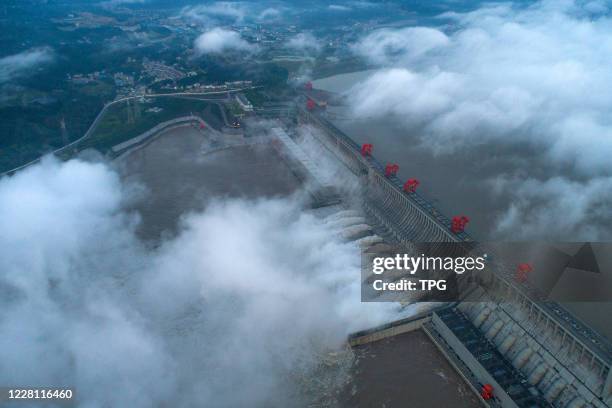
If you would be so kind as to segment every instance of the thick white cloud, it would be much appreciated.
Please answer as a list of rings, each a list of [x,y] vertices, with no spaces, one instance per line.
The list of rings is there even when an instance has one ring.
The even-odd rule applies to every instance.
[[[300,33],[289,39],[285,45],[288,48],[295,50],[307,52],[317,52],[321,50],[322,46],[321,42],[311,33],[306,32],[304,33]]]
[[[425,27],[408,27],[400,29],[381,29],[372,33],[353,46],[353,51],[366,57],[376,64],[387,64],[393,62],[398,59],[403,60],[410,61],[423,56],[429,51],[448,45],[450,41],[446,34],[436,29]]]
[[[74,386],[82,406],[179,407],[292,406],[302,397],[300,385],[322,383],[317,370],[325,353],[342,346],[347,332],[388,319],[391,304],[360,304],[360,258],[357,246],[335,238],[332,229],[302,210],[300,202],[292,199],[216,202],[204,212],[185,217],[180,235],[155,249],[142,245],[134,233],[139,218],[122,210],[126,202],[132,200],[131,191],[108,166],[74,160],[61,164],[48,158],[41,163],[0,181],[0,361],[0,383],[16,385]]]
[[[241,38],[240,34],[231,30],[220,28],[214,28],[200,35],[194,42],[195,49],[198,54],[219,54],[228,51],[243,51],[252,52],[256,50],[256,46],[249,43],[245,40]]]
[[[18,77],[26,74],[34,69],[49,63],[53,61],[55,57],[53,50],[49,47],[36,47],[20,53],[0,58],[0,83],[6,82]]]
[[[437,154],[466,153],[482,144],[511,146],[537,153],[530,165],[539,170],[528,183],[545,186],[548,192],[561,185],[555,177],[562,177],[567,186],[581,190],[580,194],[596,194],[595,179],[605,184],[612,173],[612,162],[608,158],[612,150],[612,95],[612,72],[609,68],[612,54],[612,22],[604,3],[560,2],[542,1],[531,5],[507,3],[488,5],[466,14],[446,13],[440,20],[449,23],[442,29],[420,27],[378,30],[362,38],[352,49],[381,68],[350,91],[353,112],[360,117],[395,118],[420,139],[422,146]],[[570,211],[563,204],[563,200],[557,202],[559,212],[567,214],[572,224],[601,222],[591,216],[599,200],[596,196],[581,200],[585,212]],[[529,206],[525,203],[510,206],[497,230],[506,230],[510,220],[538,220],[540,205]],[[540,202],[535,188],[524,188],[525,199]]]
[[[5,364],[0,369],[0,382],[8,384],[51,384],[74,387],[81,391],[79,397],[84,406],[104,405],[117,406],[129,401],[137,406],[150,406],[152,401],[169,398],[173,386],[171,377],[166,377],[165,372],[172,370],[172,363],[159,339],[151,335],[139,313],[124,305],[127,299],[124,286],[136,266],[146,269],[147,260],[132,234],[132,218],[117,211],[124,197],[118,177],[102,165],[72,161],[62,166],[51,160],[46,160],[40,165],[33,166],[12,177],[0,179],[0,241],[2,248],[0,256],[1,325],[0,357]]]
[[[354,108],[356,114],[363,116],[378,115],[392,109],[398,114],[407,114],[407,120],[423,123],[428,123],[437,113],[446,111],[453,105],[453,98],[458,92],[461,80],[459,76],[453,73],[443,72],[437,72],[429,74],[422,74],[399,68],[391,68],[376,72],[362,83],[352,90],[356,104]],[[382,113],[381,109],[386,109]]]
[[[481,142],[485,139],[511,139],[542,147],[546,156],[556,163],[561,161],[584,173],[612,173],[612,165],[592,148],[596,146],[603,151],[609,151],[612,146],[608,134],[612,128],[609,118],[612,96],[607,90],[612,84],[612,74],[608,68],[612,47],[612,20],[605,16],[579,17],[577,6],[570,2],[557,3],[543,2],[527,8],[506,5],[486,7],[471,13],[448,15],[458,27],[449,34],[429,28],[386,29],[372,33],[354,47],[355,51],[375,62],[394,67],[377,73],[354,89],[355,111],[361,115],[382,116],[392,114],[413,125],[417,122],[423,126],[423,136],[436,149],[452,149]],[[388,100],[396,103],[373,103]]]

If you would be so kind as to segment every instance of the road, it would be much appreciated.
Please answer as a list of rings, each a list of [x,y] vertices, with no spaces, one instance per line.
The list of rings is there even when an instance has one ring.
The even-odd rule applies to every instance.
[[[241,92],[246,90],[260,88],[260,86],[253,86],[242,88],[223,91],[217,91],[197,93],[193,92],[181,92],[157,94],[147,94],[130,96],[117,99],[105,104],[83,136],[70,143],[42,156],[27,163],[2,173],[0,173],[0,177],[10,175],[31,165],[37,163],[45,156],[49,154],[58,154],[76,145],[89,137],[93,132],[100,119],[101,119],[108,108],[122,102],[129,100],[141,98],[160,97],[193,96],[217,95],[222,94]]]

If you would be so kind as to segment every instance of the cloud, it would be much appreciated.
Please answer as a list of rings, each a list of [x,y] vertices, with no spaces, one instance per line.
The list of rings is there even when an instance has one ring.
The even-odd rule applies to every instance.
[[[514,152],[526,149],[537,153],[529,165],[538,176],[529,176],[532,183],[545,183],[557,176],[564,178],[569,185],[612,175],[612,162],[606,158],[612,149],[612,94],[606,91],[612,87],[608,56],[612,54],[612,21],[602,3],[540,1],[529,6],[511,3],[487,5],[469,13],[447,13],[440,17],[446,28],[415,27],[379,30],[363,37],[352,50],[380,68],[349,92],[353,114],[370,118],[393,118],[416,135],[422,146],[434,154],[467,153],[479,146],[515,146]],[[589,198],[584,205],[595,206],[598,200]],[[524,191],[537,201],[534,188]],[[595,194],[586,183],[582,192]],[[521,209],[528,212],[530,207],[525,205]]]
[[[353,51],[358,54],[365,56],[374,63],[379,64],[386,64],[394,62],[398,59],[403,60],[407,62],[416,58],[423,57],[429,51],[449,45],[449,39],[446,34],[436,29],[424,27],[409,27],[395,30],[391,29],[380,29],[370,34],[353,46]]]
[[[310,33],[300,33],[295,36],[289,39],[285,45],[288,48],[299,51],[308,52],[318,52],[321,50],[322,46],[321,42],[313,35]]]
[[[211,4],[185,7],[180,11],[180,16],[186,19],[200,24],[206,26],[211,27],[219,25],[223,21],[230,21],[233,23],[240,23],[248,16],[248,10],[245,3],[237,2],[216,2]]]
[[[608,13],[610,9],[608,5],[605,1],[601,1],[595,0],[596,1],[591,1],[584,4],[584,10],[590,13],[595,14],[603,14]]]
[[[124,192],[117,176],[102,165],[71,161],[64,165],[46,159],[43,164],[34,166],[12,177],[0,179],[0,217],[3,228],[0,241],[4,247],[0,257],[1,325],[0,354],[6,365],[0,368],[0,381],[13,384],[54,384],[73,387],[81,391],[79,397],[84,405],[92,405],[92,401],[114,406],[122,405],[127,401],[144,407],[152,401],[171,397],[172,380],[163,373],[173,366],[159,339],[150,335],[141,317],[125,304],[127,298],[119,280],[127,278],[137,262],[147,262],[133,238],[130,216],[117,212],[122,201]],[[123,391],[115,394],[101,390],[99,385]],[[124,378],[131,378],[128,387]]]
[[[108,0],[100,3],[101,7],[111,7],[128,4],[142,4],[146,2],[148,0]]]
[[[200,6],[199,10],[206,14],[215,16],[228,17],[233,19],[237,21],[243,21],[247,13],[247,8],[245,4],[240,2],[216,2],[210,5]]]
[[[471,13],[452,15],[459,28],[449,35],[434,29],[416,28],[377,31],[362,39],[353,49],[376,63],[394,67],[380,72],[354,90],[357,97],[375,93],[377,101],[388,98],[399,102],[398,90],[406,87],[404,103],[375,105],[361,97],[355,108],[360,114],[367,110],[372,115],[395,115],[413,124],[419,114],[428,116],[423,131],[436,148],[448,147],[452,149],[481,142],[483,138],[506,139],[510,133],[515,141],[531,143],[543,147],[548,158],[555,162],[562,161],[585,173],[612,172],[612,166],[588,150],[597,145],[609,146],[607,134],[612,128],[607,118],[612,101],[612,96],[603,91],[612,85],[612,76],[608,71],[605,56],[612,52],[612,26],[608,17],[600,15],[594,19],[582,19],[572,14],[576,7],[559,6],[545,1],[525,9],[508,5],[483,8]],[[411,100],[413,94],[427,96],[423,104]]]
[[[514,198],[509,207],[499,217],[496,227],[499,235],[508,239],[529,239],[535,237],[542,239],[559,240],[559,236],[574,241],[584,240],[589,241],[609,240],[609,234],[602,225],[609,216],[609,204],[612,200],[612,177],[597,177],[584,182],[573,181],[557,176],[546,180],[510,178],[502,177],[494,180],[491,184],[497,192],[513,190]]]
[[[195,41],[194,45],[195,49],[198,54],[217,54],[229,51],[243,51],[252,52],[256,50],[256,46],[249,43],[245,40],[241,38],[240,34],[231,30],[220,28],[214,28],[200,35]]]
[[[385,70],[377,71],[352,91],[359,102],[354,106],[354,110],[357,115],[379,115],[381,106],[389,106],[385,109],[397,109],[397,114],[406,113],[410,115],[409,120],[427,122],[437,113],[449,109],[452,102],[452,98],[457,89],[458,78],[453,74],[448,73],[435,75],[431,79],[425,75],[416,73],[400,68],[393,68]]]
[[[17,78],[23,76],[37,68],[43,66],[52,62],[56,58],[51,47],[36,47],[20,53],[0,58],[0,83],[6,82]]]
[[[273,20],[277,19],[281,16],[281,12],[278,8],[270,7],[269,7],[260,12],[257,17],[258,20]]]
[[[494,91],[490,100],[483,101],[461,100],[470,81],[464,74],[440,70],[435,67],[428,71],[417,72],[402,68],[390,68],[377,71],[352,90],[353,114],[364,118],[391,115],[410,126],[422,129],[427,137],[423,140],[427,147],[439,153],[449,153],[457,149],[462,149],[471,144],[492,140],[496,141],[503,136],[515,132],[521,131],[537,104],[525,90],[514,88],[501,88]],[[517,141],[518,136],[512,140]]]
[[[328,6],[328,9],[334,11],[350,11],[351,9],[350,7],[342,5],[334,4],[332,4]]]
[[[82,406],[118,406],[147,407],[168,405],[179,407],[290,406],[305,397],[302,384],[324,384],[333,388],[341,373],[336,372],[324,382],[319,369],[323,357],[342,346],[348,332],[383,321],[393,313],[393,304],[365,304],[360,302],[359,269],[360,256],[355,244],[341,241],[328,226],[302,208],[299,199],[235,200],[214,202],[204,212],[185,216],[180,234],[154,248],[142,244],[134,233],[140,217],[123,209],[134,200],[134,188],[123,183],[109,165],[72,160],[62,164],[47,157],[42,163],[0,180],[0,346],[0,383],[17,385],[39,384],[75,387]]]
[[[379,7],[380,4],[375,2],[359,0],[354,0],[356,1],[350,1],[346,3],[349,4],[354,7],[359,8],[370,8]]]
[[[189,6],[182,9],[181,15],[198,22],[210,25],[216,22],[216,20],[229,20],[235,23],[242,23],[247,20],[272,20],[278,18],[281,14],[280,8],[274,7],[263,7],[263,5],[253,2],[230,2],[222,1],[205,5],[193,6]]]

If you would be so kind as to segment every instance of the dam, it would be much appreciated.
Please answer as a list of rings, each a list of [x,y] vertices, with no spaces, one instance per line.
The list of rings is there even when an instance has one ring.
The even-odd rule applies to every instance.
[[[511,276],[494,275],[494,284],[486,289],[478,287],[464,299],[421,316],[392,323],[373,329],[353,334],[349,341],[355,348],[413,331],[423,331],[444,354],[486,406],[517,407],[612,407],[612,376],[610,372],[612,349],[608,340],[580,321],[560,305],[553,302],[543,302],[526,287],[514,281]],[[364,210],[388,230],[397,243],[409,246],[411,242],[471,242],[472,238],[463,231],[459,234],[451,232],[451,222],[425,200],[414,193],[402,191],[402,183],[394,177],[385,177],[381,164],[370,157],[363,157],[358,146],[332,124],[318,111],[310,106],[299,110],[299,120],[321,130],[321,142],[364,183]],[[485,385],[492,386],[494,397],[483,391]]]
[[[290,195],[303,188],[308,192],[309,206],[345,240],[355,241],[364,252],[388,244],[410,246],[415,242],[454,243],[470,247],[475,241],[465,230],[454,230],[452,221],[416,191],[405,191],[401,179],[385,173],[385,166],[372,155],[364,155],[358,145],[326,119],[321,111],[297,106],[295,120],[299,126],[313,128],[311,132],[297,132],[290,123],[279,121],[267,130],[256,135],[225,135],[214,129],[201,130],[202,119],[195,115],[159,127],[146,135],[114,147],[126,178],[139,174],[148,186],[160,185],[171,186],[167,191],[153,189],[153,199],[139,208],[144,217],[166,220],[159,226],[142,231],[147,238],[158,240],[162,231],[176,227],[176,219],[183,211],[201,209],[207,195],[261,196]],[[544,302],[509,276],[493,275],[493,285],[477,287],[460,301],[438,305],[418,315],[352,334],[348,340],[364,370],[355,371],[355,389],[340,398],[343,406],[368,406],[366,395],[383,397],[389,390],[367,374],[389,369],[394,378],[406,380],[437,366],[442,382],[427,381],[435,386],[428,390],[424,384],[406,384],[396,398],[387,402],[387,407],[402,406],[411,396],[423,406],[432,406],[442,398],[448,404],[461,400],[468,407],[480,405],[494,407],[550,407],[571,408],[612,406],[612,349],[608,340],[576,318],[558,303]],[[428,361],[403,362],[386,357],[390,351],[416,349],[430,356]],[[195,179],[205,190],[192,190],[175,181]],[[231,174],[232,182],[219,181],[218,174]],[[172,208],[177,201],[189,208]],[[168,169],[160,163],[172,163]]]

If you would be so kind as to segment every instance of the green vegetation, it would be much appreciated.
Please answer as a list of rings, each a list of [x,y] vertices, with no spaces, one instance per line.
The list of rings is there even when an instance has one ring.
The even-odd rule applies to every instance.
[[[247,98],[255,108],[263,107],[263,104],[270,101],[270,98],[264,92],[263,93],[259,87],[255,89],[250,89],[243,92]]]
[[[241,115],[244,113],[240,106],[237,102],[232,102],[227,105],[227,106],[230,113],[235,116]]]
[[[80,88],[80,92],[85,95],[93,97],[98,97],[104,99],[110,99],[114,94],[114,87],[110,83],[101,81],[95,81]]]
[[[102,107],[102,102],[99,95],[90,95],[80,92],[80,87],[48,92],[43,92],[26,87],[20,94],[11,98],[7,98],[0,103],[0,160],[0,172],[8,170],[35,159],[45,153],[61,147],[66,142],[74,140],[83,135],[99,111]],[[66,125],[66,132],[63,136],[61,124],[63,119]]]
[[[94,148],[104,153],[108,152],[111,147],[138,135],[152,128],[162,122],[192,113],[200,115],[213,126],[222,123],[221,113],[218,106],[214,103],[194,99],[173,97],[148,98],[144,103],[137,99],[126,102],[122,102],[112,106],[108,109],[97,125],[91,136],[78,145],[78,149]],[[162,111],[153,111],[160,107]]]
[[[287,69],[276,64],[261,64],[259,75],[256,82],[271,90],[283,90],[286,86],[288,79],[289,75],[289,71]]]
[[[145,132],[162,122],[192,113],[201,116],[213,128],[220,129],[224,124],[220,103],[199,100],[195,98],[168,96],[148,98],[144,100],[133,99],[129,102],[121,102],[109,107],[99,121],[92,134],[76,146],[77,151],[92,148],[106,154],[113,146]],[[62,146],[59,125],[60,116],[55,116],[50,120],[51,114],[43,109],[42,112],[34,111],[29,113],[33,121],[25,121],[18,118],[10,132],[17,135],[28,135],[28,144],[18,140],[9,145],[10,140],[4,139],[4,146],[0,146],[0,171],[6,171],[37,158],[42,154]],[[85,117],[77,130],[83,135],[98,111],[96,107],[88,105],[80,108],[74,105],[75,112],[81,112]],[[17,107],[10,108],[5,106],[0,112],[4,112],[8,117]],[[72,152],[66,152],[62,157],[67,160]],[[75,129],[68,126],[69,133]],[[3,125],[12,124],[6,120]]]

